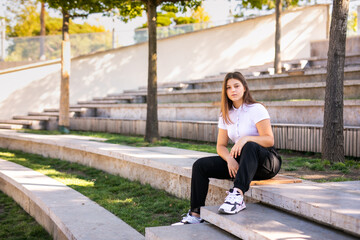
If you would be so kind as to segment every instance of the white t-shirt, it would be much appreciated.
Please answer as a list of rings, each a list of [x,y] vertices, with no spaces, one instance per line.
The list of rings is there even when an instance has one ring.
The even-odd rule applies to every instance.
[[[237,109],[233,106],[229,111],[229,118],[233,124],[226,124],[222,116],[219,117],[218,127],[227,130],[228,137],[235,143],[243,136],[259,136],[258,129],[257,131],[256,124],[260,121],[266,119],[270,119],[268,112],[264,106],[260,103],[250,104],[251,105],[244,104]]]

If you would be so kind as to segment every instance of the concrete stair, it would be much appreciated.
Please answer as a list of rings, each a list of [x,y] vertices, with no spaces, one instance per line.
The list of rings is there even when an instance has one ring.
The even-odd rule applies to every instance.
[[[51,178],[30,169],[14,163],[0,159],[0,182],[1,180],[0,190],[14,199],[27,212],[53,236],[53,239],[63,240],[67,239],[90,240],[95,240],[104,239],[111,240],[122,239],[141,240],[145,238],[138,232],[120,219],[93,201],[67,186]]]
[[[295,124],[323,124],[323,116],[324,100],[291,100],[289,101],[265,101],[262,103],[266,106],[271,118],[272,123]],[[217,121],[220,110],[220,102],[209,102],[207,103],[162,103],[158,104],[158,119],[163,121],[168,120],[174,121],[179,120],[208,121]],[[115,105],[97,105],[96,112],[97,114],[91,117],[121,119],[146,120],[147,104],[117,104]],[[344,100],[344,126],[360,126],[360,119],[355,116],[360,114],[360,100]]]
[[[32,125],[31,121],[15,120],[0,120],[0,129],[17,129],[30,128]]]
[[[314,82],[312,83],[301,83],[285,84],[270,86],[260,86],[251,88],[252,96],[256,99],[260,101],[286,100],[295,99],[324,99],[325,93],[325,82]],[[174,91],[170,93],[158,93],[158,103],[174,103],[195,102],[221,101],[221,88],[216,89],[200,89],[188,90]],[[360,88],[360,80],[346,80],[344,83],[344,98],[359,98]]]
[[[234,240],[238,238],[231,234],[211,224],[205,223],[201,224],[190,225],[176,226],[164,226],[160,227],[146,228],[145,233],[145,239],[148,240],[188,240],[186,239],[192,240],[196,239],[197,240]]]
[[[250,189],[246,194],[247,209],[234,216],[218,215],[215,211],[224,198],[224,192],[232,186],[232,182],[228,180],[211,179],[207,203],[207,207],[201,210],[202,217],[207,221],[239,237],[238,233],[231,232],[241,228],[240,234],[255,235],[256,239],[307,239],[306,237],[314,239],[355,239],[360,236],[360,182],[324,183],[316,183],[304,181],[297,183],[280,175],[273,180],[253,182]],[[26,134],[3,130],[0,134],[0,147],[8,146],[12,149],[16,149],[71,161],[77,162],[134,180],[150,184],[154,187],[165,190],[180,197],[189,197],[189,187],[191,175],[191,167],[194,161],[200,157],[212,155],[211,154],[187,150],[162,147],[140,148],[90,141],[89,137],[65,135],[59,135],[55,136]],[[244,225],[244,218],[249,225],[243,228],[237,224]],[[258,202],[268,205],[268,208],[260,204],[251,204]],[[183,237],[179,234],[173,233],[174,237]],[[346,232],[346,234],[334,230],[334,229]],[[199,233],[196,229],[192,234]],[[158,237],[163,233],[157,232]],[[275,235],[280,232],[284,235]],[[275,237],[270,238],[272,233]],[[318,223],[324,226],[319,227]],[[269,231],[273,232],[268,236]]]
[[[59,117],[59,112],[51,111],[53,112],[30,112],[29,111],[28,116],[46,116],[55,117]]]
[[[218,206],[204,207],[201,211],[201,217],[210,223],[242,239],[315,239],[319,240],[342,239],[358,239],[355,237],[335,230],[328,227],[319,225],[311,221],[291,215],[291,214],[256,203],[248,203],[246,209],[235,215],[225,215],[217,213]]]
[[[33,115],[31,116],[13,116],[13,119],[16,120],[20,120],[25,121],[23,120],[30,122],[29,126],[31,126],[31,129],[38,130],[45,129],[49,130],[53,130],[57,129],[58,124],[57,121],[58,117],[50,116],[43,116]]]
[[[224,230],[236,236],[246,239],[357,239],[360,235],[360,182],[318,183],[303,181],[298,182],[279,175],[273,180],[253,182],[250,189],[246,194],[247,209],[236,215],[220,215],[216,213],[218,206],[224,199],[224,192],[232,186],[232,182],[228,180],[211,179],[208,197],[206,207],[201,210],[202,217],[211,224],[222,229],[221,231],[211,226],[212,230],[206,230],[208,226],[189,225],[196,227],[192,230],[188,230],[189,227],[178,226],[152,229],[146,229],[147,239],[194,239],[191,237],[197,236],[207,239],[211,239],[219,234],[224,234],[222,239],[232,239]],[[194,151],[164,147],[141,148],[91,141],[91,137],[65,135],[49,136],[18,133],[11,131],[1,130],[0,135],[0,146],[40,154],[47,156],[80,163],[131,179],[150,184],[154,187],[165,190],[179,197],[189,197],[189,187],[191,175],[191,166],[197,158],[211,155],[211,154]],[[210,237],[201,234],[210,232]]]
[[[23,126],[21,125],[5,124],[0,124],[0,129],[5,129],[18,130],[23,129]]]

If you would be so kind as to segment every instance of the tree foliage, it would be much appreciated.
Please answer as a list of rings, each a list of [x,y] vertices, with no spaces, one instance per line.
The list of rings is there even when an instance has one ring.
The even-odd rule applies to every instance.
[[[201,0],[194,0],[188,1],[180,0],[145,0],[141,1],[123,0],[104,0],[103,3],[113,9],[118,8],[117,12],[121,19],[126,22],[130,19],[141,16],[144,11],[146,11],[149,37],[148,46],[149,53],[148,56],[148,80],[147,103],[147,112],[145,136],[145,140],[149,142],[154,142],[160,139],[158,124],[157,105],[157,35],[156,30],[157,26],[157,7],[160,5],[166,6],[167,9],[173,9],[172,14],[175,10],[175,6],[180,11],[185,12],[187,8],[195,9],[201,5]]]
[[[18,21],[15,26],[9,28],[8,37],[21,37],[40,36],[40,21],[39,23],[40,14],[37,10],[37,5],[29,5],[18,15]],[[45,29],[46,35],[57,35],[61,34],[62,28],[62,18],[52,17],[45,11]],[[106,32],[105,28],[102,26],[93,26],[87,23],[81,24],[74,23],[71,19],[70,21],[71,28],[69,30],[69,34],[87,33],[96,32]]]
[[[42,39],[35,37],[40,35],[40,15],[38,6],[40,2],[34,1],[22,1],[18,0],[17,4],[23,3],[24,4],[17,7],[11,4],[7,6],[12,15],[12,19],[16,23],[8,26],[8,36],[15,37],[9,41],[9,45],[7,49],[7,54],[6,61],[19,61],[30,60],[28,61],[38,60],[39,56],[39,51]],[[92,26],[87,23],[81,24],[74,23],[70,18],[70,26],[69,34],[75,34],[69,37],[73,43],[71,52],[74,57],[83,54],[95,51],[104,50],[111,48],[111,33],[105,33],[105,30],[104,26]],[[46,59],[55,59],[60,57],[60,48],[62,28],[62,18],[52,17],[45,11],[45,29],[46,35],[58,35],[56,36],[47,36],[44,40],[45,46],[44,53]],[[87,34],[75,35],[81,33],[92,33],[95,32],[104,32],[101,34]]]
[[[161,7],[162,12],[157,12],[157,26],[160,27],[165,26],[169,26],[173,24],[179,25],[182,24],[188,24],[204,22],[208,22],[210,19],[209,15],[205,12],[204,8],[200,7],[199,6],[196,10],[192,10],[192,13],[190,17],[182,16],[178,16],[175,14],[179,12],[179,11],[178,7],[174,5],[165,5]],[[147,28],[147,23],[144,23],[140,28]]]

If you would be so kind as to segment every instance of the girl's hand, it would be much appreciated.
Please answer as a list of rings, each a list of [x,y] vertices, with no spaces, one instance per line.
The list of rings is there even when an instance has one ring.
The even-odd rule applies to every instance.
[[[246,137],[243,137],[239,139],[232,148],[230,152],[230,154],[233,158],[237,158],[235,157],[240,156],[241,152],[241,151],[243,147],[247,142],[247,141]]]
[[[238,162],[233,158],[229,158],[231,159],[228,159],[227,163],[230,177],[233,178],[235,178],[236,175],[238,170],[239,166]]]

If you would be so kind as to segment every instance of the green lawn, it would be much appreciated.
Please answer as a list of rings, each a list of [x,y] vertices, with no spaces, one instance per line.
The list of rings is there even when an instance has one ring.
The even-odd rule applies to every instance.
[[[77,164],[50,158],[46,158],[39,155],[25,153],[18,151],[12,151],[0,148],[0,158],[19,164],[37,171],[57,180],[65,184],[93,200],[120,218],[141,233],[144,234],[145,227],[169,225],[180,220],[180,215],[188,211],[190,204],[188,200],[180,199],[169,194],[162,190],[153,189],[150,185],[143,185],[138,182],[133,182],[118,176],[112,175],[96,169]],[[13,218],[17,218],[16,214],[8,214]]]
[[[340,172],[345,175],[335,181],[359,180],[360,175],[357,179],[356,177],[356,172],[360,173],[360,163],[359,159],[348,157],[346,158],[344,163],[331,163],[328,161],[322,161],[320,153],[314,153],[304,152],[304,153],[285,150],[279,150],[279,152],[283,157],[283,163],[282,168],[284,172],[307,171],[311,171],[324,173],[333,172]],[[216,153],[216,144],[212,142],[207,142],[191,141],[163,138],[159,142],[152,144],[145,142],[143,136],[129,136],[111,133],[95,132],[71,131],[71,134],[85,136],[90,136],[105,139],[105,141],[103,142],[141,147],[165,146],[212,153]],[[62,134],[58,131],[50,131],[28,130],[24,132],[40,134]],[[347,175],[354,175],[351,177],[347,177]],[[326,179],[322,180],[326,182]]]
[[[13,240],[21,240],[25,239],[29,240],[42,239],[40,240],[52,239],[50,235],[26,212],[11,198],[6,195],[0,191],[0,239]]]
[[[14,162],[38,171],[63,183],[85,195],[113,213],[138,231],[143,234],[146,227],[168,225],[181,219],[179,214],[187,212],[190,202],[186,200],[177,198],[161,190],[154,189],[148,185],[142,185],[138,182],[132,182],[121,177],[109,174],[102,171],[74,163],[43,157],[39,155],[0,149],[0,158]],[[329,174],[338,173],[340,177],[334,178],[324,178],[317,181],[335,181],[360,180],[360,159],[347,158],[345,163],[331,163],[327,161],[322,161],[320,155],[315,153],[302,153],[283,150],[279,152],[283,157],[282,173],[304,172]],[[4,200],[6,196],[2,193],[0,205],[0,220],[1,226],[0,235],[0,239],[47,239],[39,235],[44,231],[25,213],[30,220],[23,220],[15,210],[7,210],[5,202],[14,202],[8,199]],[[116,134],[72,131],[71,134],[96,137],[105,139],[104,142],[141,147],[154,146],[166,146],[201,151],[205,152],[216,153],[216,144],[212,143],[176,140],[165,138],[155,144],[145,143],[142,136],[127,136]],[[61,134],[56,131],[40,131],[26,130],[25,132],[41,134]],[[23,225],[31,226],[26,230]],[[4,234],[14,233],[12,236]],[[33,223],[38,227],[32,227]],[[22,236],[19,232],[23,231]]]

